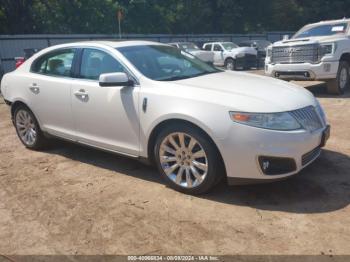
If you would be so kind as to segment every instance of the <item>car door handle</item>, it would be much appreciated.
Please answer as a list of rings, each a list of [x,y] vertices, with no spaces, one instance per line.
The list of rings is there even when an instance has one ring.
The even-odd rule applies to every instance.
[[[38,84],[33,83],[30,87],[29,85],[29,89],[35,94],[38,94],[40,92],[40,88],[36,85]]]
[[[74,95],[77,97],[82,99],[86,99],[88,97],[88,93],[83,89],[79,89],[81,90],[74,92]]]

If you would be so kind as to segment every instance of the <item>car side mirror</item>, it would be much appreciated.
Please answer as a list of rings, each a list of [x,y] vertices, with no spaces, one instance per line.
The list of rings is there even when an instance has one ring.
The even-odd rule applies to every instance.
[[[115,73],[111,73],[101,74],[99,78],[99,85],[103,87],[114,86],[134,86],[134,81],[130,80],[127,74],[123,72],[119,72]]]

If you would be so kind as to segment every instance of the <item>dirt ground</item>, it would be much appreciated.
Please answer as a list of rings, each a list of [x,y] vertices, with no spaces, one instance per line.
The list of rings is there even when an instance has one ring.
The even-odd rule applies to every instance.
[[[10,120],[9,107],[0,103],[0,254],[14,255],[37,254],[208,254],[216,255],[237,254],[350,254],[350,94],[339,97],[325,95],[323,84],[311,88],[324,107],[332,127],[331,137],[320,158],[296,176],[286,181],[263,185],[232,187],[222,184],[209,194],[197,197],[189,196],[174,191],[165,186],[155,169],[126,158],[63,142],[59,142],[49,150],[42,152],[29,151],[20,144]],[[299,83],[306,86],[311,83]]]

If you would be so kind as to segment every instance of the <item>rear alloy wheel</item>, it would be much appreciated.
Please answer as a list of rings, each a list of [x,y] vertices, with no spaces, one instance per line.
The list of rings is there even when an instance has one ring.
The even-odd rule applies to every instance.
[[[327,89],[328,93],[333,94],[337,94],[339,95],[344,94],[345,90],[349,87],[350,82],[349,75],[350,72],[349,65],[346,61],[340,61],[339,66],[337,74],[337,78],[332,80],[327,81]]]
[[[231,58],[227,58],[225,62],[225,66],[226,70],[236,70],[236,64],[235,60]]]
[[[34,149],[39,149],[46,145],[47,141],[39,127],[38,123],[33,114],[27,107],[23,106],[19,106],[15,111],[14,116],[14,122],[17,134],[21,141],[27,148]]]
[[[207,192],[219,181],[218,177],[221,178],[222,172],[220,166],[220,162],[216,148],[204,136],[204,134],[196,129],[189,126],[183,126],[179,128],[171,127],[163,130],[157,140],[155,151],[155,158],[159,169],[168,182],[171,187],[179,191],[190,194],[198,194]]]

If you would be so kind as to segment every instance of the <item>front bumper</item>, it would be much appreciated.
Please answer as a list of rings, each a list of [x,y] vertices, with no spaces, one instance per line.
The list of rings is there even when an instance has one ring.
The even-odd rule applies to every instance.
[[[238,124],[234,123],[226,138],[218,141],[218,146],[223,158],[225,164],[227,176],[229,184],[236,184],[259,183],[269,182],[286,178],[296,174],[315,160],[321,154],[321,147],[329,137],[323,134],[327,127],[317,130],[312,133],[304,130],[290,131],[278,131],[262,129]],[[266,156],[274,158],[286,158],[295,160],[295,169],[291,172],[279,174],[267,175],[263,172],[258,158],[262,156]]]
[[[236,59],[236,66],[239,68],[248,69],[252,68],[256,68],[257,66],[258,60],[257,55],[249,54],[245,54],[244,56],[238,57]]]
[[[304,63],[292,64],[272,64],[270,63],[265,65],[265,74],[274,77],[281,79],[288,80],[321,80],[332,79],[336,78],[337,73],[338,69],[339,63],[338,61],[324,61],[317,64]]]

